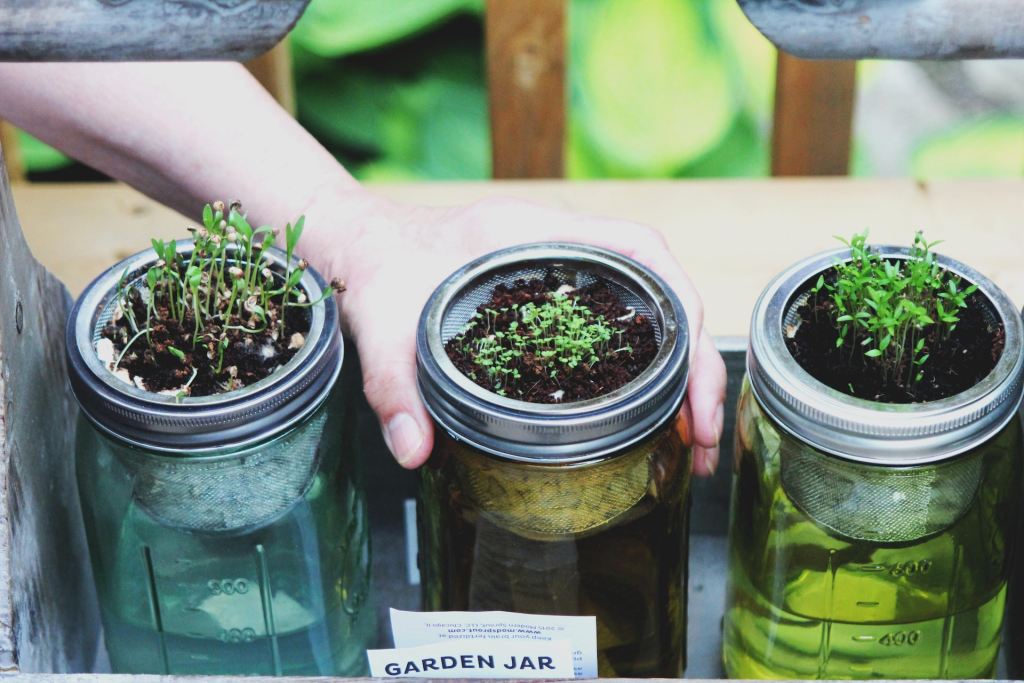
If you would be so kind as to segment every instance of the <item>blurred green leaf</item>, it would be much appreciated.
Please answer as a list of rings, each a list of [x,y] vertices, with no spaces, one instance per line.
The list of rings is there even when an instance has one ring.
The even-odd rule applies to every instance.
[[[54,148],[23,131],[18,130],[18,144],[26,170],[30,172],[45,172],[57,170],[71,165],[72,160]]]
[[[387,161],[374,161],[355,167],[354,172],[356,177],[365,182],[390,182],[419,181],[425,179],[412,168],[400,163]]]
[[[313,0],[291,34],[293,41],[303,49],[320,56],[337,57],[379,47],[429,28],[457,13],[467,11],[482,12],[482,0]]]
[[[402,86],[402,80],[363,69],[351,68],[340,68],[334,73],[328,72],[309,76],[301,80],[297,89],[297,106],[299,119],[328,146],[350,146],[362,151],[377,153],[381,151],[383,125],[395,105],[395,91]]]
[[[721,53],[711,35],[700,2],[685,0],[574,0],[571,6],[570,76],[573,116],[578,118],[576,140],[585,139],[590,147],[605,160],[608,169],[617,176],[665,176],[697,160],[720,143],[736,117],[737,103]]]
[[[298,87],[299,119],[331,148],[370,156],[371,160],[351,164],[353,172],[360,177],[399,179],[426,178],[487,178],[490,171],[490,155],[486,99],[480,54],[477,46],[470,41],[461,45],[449,44],[423,56],[413,77],[400,77],[357,64],[346,63],[338,68],[305,76]]]
[[[704,6],[708,9],[714,36],[721,47],[726,67],[730,74],[730,81],[739,99],[759,126],[769,127],[773,114],[775,83],[776,49],[769,40],[760,33],[746,17],[736,1],[720,2],[713,0],[704,0]]]
[[[920,179],[1013,177],[1024,174],[1024,117],[1000,117],[979,119],[930,137],[920,142],[912,155],[911,167],[913,177]]]
[[[768,175],[770,170],[770,152],[767,138],[748,114],[743,114],[735,119],[732,127],[722,139],[720,144],[676,174],[683,177],[758,177]]]

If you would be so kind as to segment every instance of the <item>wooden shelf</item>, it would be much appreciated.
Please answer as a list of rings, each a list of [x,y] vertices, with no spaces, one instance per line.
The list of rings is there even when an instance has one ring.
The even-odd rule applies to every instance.
[[[984,272],[1007,291],[1018,305],[1024,304],[1024,225],[1024,180],[919,183],[904,179],[860,180],[829,179],[704,180],[700,181],[511,181],[391,184],[374,185],[375,191],[398,200],[428,204],[455,204],[499,194],[594,214],[627,218],[656,226],[665,236],[673,252],[694,280],[704,298],[708,328],[716,335],[745,335],[755,299],[770,278],[797,259],[838,245],[832,235],[847,235],[868,227],[873,241],[907,244],[916,229],[924,229],[929,239],[945,240],[939,250]],[[22,225],[34,254],[77,294],[97,274],[122,257],[148,246],[149,235],[169,235],[183,226],[186,219],[120,184],[17,184],[13,190]]]

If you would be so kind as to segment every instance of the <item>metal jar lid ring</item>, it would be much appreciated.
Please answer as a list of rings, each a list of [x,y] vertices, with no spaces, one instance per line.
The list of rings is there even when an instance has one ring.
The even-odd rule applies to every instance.
[[[542,243],[511,247],[481,257],[449,276],[433,293],[422,312],[417,334],[418,387],[429,412],[452,437],[487,453],[514,461],[558,464],[580,462],[604,457],[643,439],[675,416],[685,395],[688,371],[689,334],[686,315],[678,298],[661,278],[635,261],[609,250],[569,243]],[[660,347],[650,366],[624,386],[605,395],[581,401],[551,404],[533,403],[502,397],[481,387],[460,372],[446,355],[444,343],[460,333],[480,305],[489,301],[497,284],[510,285],[519,279],[543,278],[548,273],[577,288],[600,282],[608,286],[625,305],[650,318]]]
[[[940,400],[910,404],[882,403],[849,396],[818,381],[796,362],[785,343],[784,327],[814,282],[837,263],[852,258],[846,248],[820,254],[800,262],[778,276],[763,292],[753,311],[747,365],[752,388],[764,410],[789,434],[819,450],[854,461],[895,466],[915,465],[943,460],[964,453],[991,438],[1015,416],[1024,392],[1024,322],[1008,296],[987,277],[964,264],[939,254],[935,259],[945,270],[977,286],[988,307],[988,313],[1005,327],[1005,347],[996,365],[988,375],[970,389]],[[892,246],[876,246],[875,251],[886,259],[908,259],[908,249]]]
[[[343,354],[337,306],[332,296],[310,308],[310,326],[303,348],[283,367],[252,385],[223,394],[179,399],[137,388],[114,376],[97,357],[95,344],[113,312],[123,272],[126,284],[144,284],[146,272],[158,259],[150,249],[121,261],[96,278],[84,291],[70,313],[66,331],[66,351],[71,387],[85,415],[101,430],[121,440],[146,449],[176,453],[203,453],[253,444],[285,431],[314,411],[326,397],[340,372]],[[322,277],[311,268],[306,269],[298,285],[309,294],[320,293],[326,285]],[[284,273],[287,255],[277,248],[266,249],[271,271]],[[178,242],[177,252],[187,258],[193,247],[191,240]]]

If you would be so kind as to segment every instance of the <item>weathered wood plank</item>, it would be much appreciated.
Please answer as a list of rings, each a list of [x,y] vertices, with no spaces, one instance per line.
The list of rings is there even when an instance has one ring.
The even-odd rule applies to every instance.
[[[35,261],[22,235],[0,153],[0,670],[60,672],[92,669],[98,651],[99,617],[84,538],[74,475],[74,434],[77,409],[68,389],[63,354],[63,332],[70,298],[64,287]]]
[[[753,302],[770,278],[802,256],[839,246],[833,237],[869,228],[872,241],[908,244],[919,227],[931,238],[944,240],[939,250],[976,267],[997,282],[1020,305],[1024,305],[1024,263],[1020,247],[1020,216],[1024,214],[1024,180],[916,182],[904,179],[817,178],[813,179],[610,181],[531,181],[416,183],[390,183],[373,186],[374,191],[394,200],[416,204],[455,205],[495,196],[510,196],[554,207],[648,223],[661,231],[671,250],[690,275],[704,299],[706,323],[714,334],[746,336]],[[121,184],[50,184],[26,183],[13,188],[29,242],[38,258],[76,292],[110,264],[147,246],[149,237],[181,229],[186,219]]]
[[[856,61],[807,61],[779,51],[777,62],[776,92],[772,147],[772,173],[776,176],[846,175],[849,168],[855,88]]]
[[[485,14],[487,68],[492,142],[493,174],[494,178],[556,178],[564,175],[565,118],[566,112],[565,76],[567,0],[488,0]]]
[[[265,52],[282,40],[302,14],[309,0],[6,0],[0,4],[0,61],[69,61],[251,59]]]
[[[828,0],[737,0],[752,22],[764,35],[781,49],[806,59],[945,59],[1008,58],[1024,56],[1024,14],[1018,0]]]

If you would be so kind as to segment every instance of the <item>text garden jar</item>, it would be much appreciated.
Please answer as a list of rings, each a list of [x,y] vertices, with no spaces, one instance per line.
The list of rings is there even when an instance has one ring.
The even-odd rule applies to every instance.
[[[598,669],[601,676],[680,676],[685,666],[686,587],[689,486],[691,459],[687,425],[678,417],[687,382],[689,341],[686,317],[678,298],[659,277],[633,261],[610,251],[570,244],[537,244],[504,249],[472,262],[446,279],[428,301],[419,324],[417,346],[420,391],[438,427],[433,454],[422,469],[419,508],[420,562],[425,610],[500,610],[520,613],[596,616]],[[659,348],[650,366],[630,382],[606,395],[574,402],[543,404],[510,399],[480,387],[459,371],[445,353],[445,343],[460,332],[498,285],[552,275],[571,288],[604,282],[626,308],[653,321]]]
[[[738,404],[730,536],[730,569],[723,656],[727,675],[739,678],[838,679],[859,678],[986,678],[994,674],[1002,627],[1008,575],[1019,510],[1022,440],[1018,411],[1022,390],[1022,320],[1005,294],[985,276],[950,258],[935,257],[944,270],[977,285],[986,320],[1004,325],[1006,345],[990,373],[969,389],[940,400],[902,404],[858,399],[820,383],[795,361],[783,337],[792,333],[796,312],[823,273],[850,254],[844,249],[807,259],[779,276],[762,294],[753,313],[746,377]],[[907,259],[907,250],[879,247],[883,259]]]
[[[359,675],[365,672],[365,649],[375,636],[375,610],[367,604],[370,576],[368,525],[356,464],[348,395],[339,381],[344,353],[333,296],[309,308],[310,326],[304,346],[286,365],[266,378],[244,388],[212,396],[184,398],[145,391],[115,377],[97,357],[95,342],[112,315],[121,281],[142,281],[157,256],[150,250],[124,260],[96,279],[84,292],[71,313],[67,331],[68,363],[72,387],[82,409],[77,441],[77,474],[83,515],[111,664],[114,672],[192,675]],[[324,280],[309,267],[298,284],[306,293],[323,291]],[[284,254],[276,249],[266,251],[273,273],[284,273]],[[191,242],[177,247],[187,257]]]

